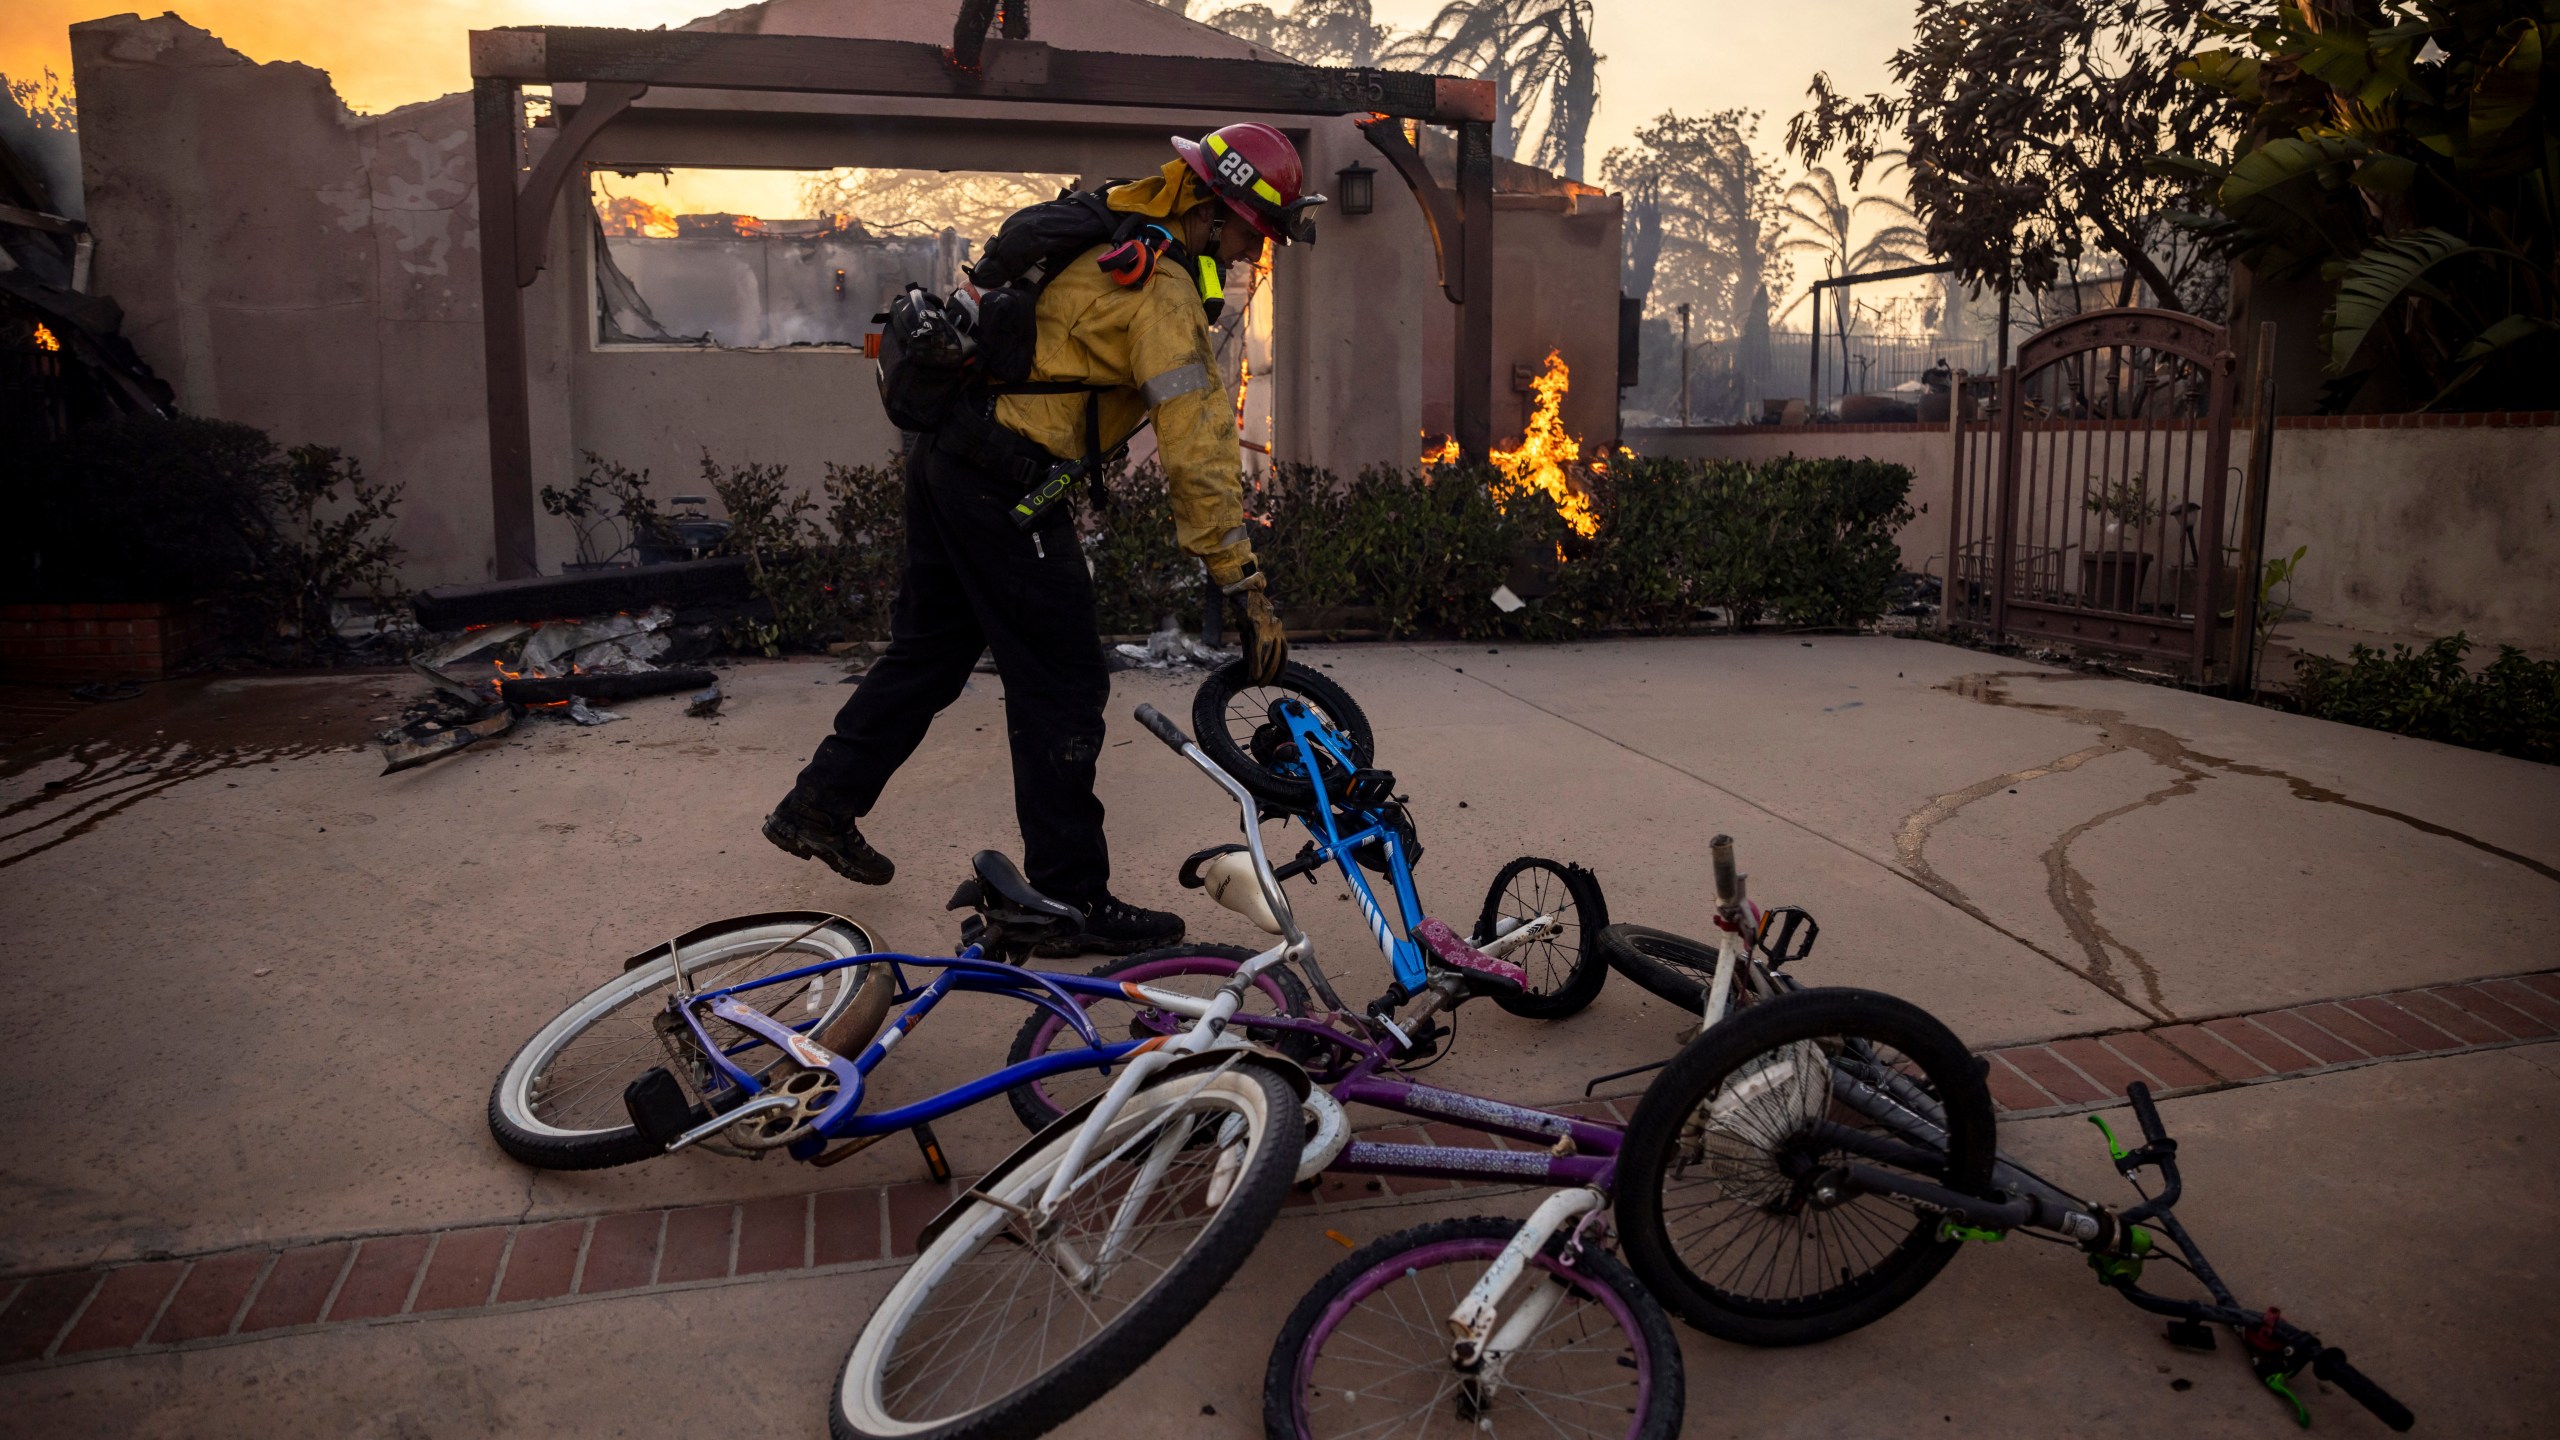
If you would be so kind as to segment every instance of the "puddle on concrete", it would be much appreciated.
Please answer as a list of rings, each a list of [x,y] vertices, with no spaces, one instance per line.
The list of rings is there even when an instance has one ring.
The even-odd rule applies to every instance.
[[[2047,715],[2098,729],[2099,741],[2044,764],[1991,778],[1932,799],[1904,819],[1896,838],[1898,857],[1917,880],[1942,898],[2083,976],[2119,1000],[2163,1020],[2178,1018],[2164,1000],[2157,972],[2147,959],[2098,920],[2094,885],[2070,860],[2070,849],[2082,836],[2115,819],[2195,792],[2198,782],[2223,774],[2282,781],[2296,799],[2362,811],[2476,849],[2560,883],[2560,868],[2409,814],[2354,799],[2290,773],[2200,752],[2170,732],[2129,721],[2121,711],[2027,701],[2010,694],[2006,682],[2068,683],[2099,677],[2039,672],[1986,672],[1962,676],[1936,688],[1983,704]],[[2043,853],[2049,900],[2086,959],[2077,966],[2001,927],[1925,860],[1925,845],[1936,829],[1976,800],[2049,775],[2067,773],[2105,755],[2136,752],[2170,772],[2169,782],[2141,797],[2071,826]],[[2129,993],[2117,965],[2119,955],[2142,988],[2140,1001]]]
[[[384,725],[372,717],[394,714],[415,685],[388,671],[298,676],[201,676],[147,687],[134,699],[103,703],[67,717],[45,732],[0,754],[0,782],[52,769],[61,771],[0,809],[0,870],[91,833],[107,820],[158,794],[205,776],[359,746]]]

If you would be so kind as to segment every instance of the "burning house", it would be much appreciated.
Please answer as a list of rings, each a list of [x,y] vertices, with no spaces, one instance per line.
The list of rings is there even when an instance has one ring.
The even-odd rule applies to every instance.
[[[399,536],[413,586],[556,570],[576,552],[567,522],[530,513],[529,489],[493,483],[488,347],[472,94],[457,94],[373,116],[351,113],[318,69],[253,61],[177,18],[124,15],[72,27],[95,290],[121,302],[125,335],[189,410],[344,449],[407,492]],[[1047,103],[1036,97],[932,99],[657,87],[576,140],[576,171],[547,209],[517,215],[531,273],[521,283],[523,404],[532,488],[567,484],[583,451],[666,476],[690,471],[706,451],[726,462],[778,462],[810,484],[828,461],[876,461],[899,443],[878,404],[860,342],[868,318],[899,285],[951,283],[979,235],[872,227],[864,214],[806,217],[670,207],[594,180],[687,169],[819,173],[854,166],[974,176],[1056,176],[1087,184],[1154,171],[1170,134],[1263,117],[1296,138],[1318,189],[1380,158],[1353,117]],[[1421,204],[1389,175],[1370,211],[1340,205],[1322,219],[1321,244],[1279,252],[1254,304],[1268,330],[1229,348],[1250,455],[1353,472],[1366,463],[1415,463],[1428,436],[1464,428],[1455,397],[1460,307]],[[1526,167],[1494,162],[1489,294],[1493,392],[1480,398],[1495,445],[1606,444],[1617,430],[1619,208],[1615,197]],[[1142,0],[1054,0],[1041,8],[1039,41],[1056,51],[1271,61],[1286,59]],[[696,32],[948,43],[948,0],[773,0],[695,22]],[[560,83],[510,116],[519,176],[537,172],[597,87]],[[1444,187],[1454,183],[1456,146],[1423,126],[1420,159]],[[530,553],[501,551],[507,534],[530,536]]]

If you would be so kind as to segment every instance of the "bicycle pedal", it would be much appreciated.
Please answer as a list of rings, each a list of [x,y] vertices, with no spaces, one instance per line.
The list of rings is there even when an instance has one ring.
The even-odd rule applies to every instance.
[[[941,1146],[929,1124],[920,1122],[911,1128],[926,1163],[930,1177],[935,1183],[949,1183],[953,1173]]]
[[[679,1081],[664,1067],[654,1067],[627,1085],[622,1095],[626,1111],[638,1132],[662,1150],[697,1124],[695,1109]]]
[[[2165,1327],[2165,1337],[2171,1345],[2179,1349],[2202,1353],[2211,1353],[2217,1349],[2217,1338],[2212,1329],[2200,1321],[2190,1319],[2170,1320]]]

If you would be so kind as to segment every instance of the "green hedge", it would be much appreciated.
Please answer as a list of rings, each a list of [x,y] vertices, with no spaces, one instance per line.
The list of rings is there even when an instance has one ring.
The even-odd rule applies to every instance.
[[[2305,713],[2321,718],[2550,763],[2560,763],[2560,662],[2535,660],[2512,646],[2500,646],[2497,659],[2475,675],[2464,664],[2472,642],[2459,632],[2416,650],[2396,643],[2389,654],[2361,644],[2353,645],[2348,661],[2309,655],[2298,657],[2295,700]]]
[[[1710,608],[1731,625],[1849,626],[1883,614],[1899,557],[1893,534],[1910,519],[1908,469],[1872,461],[1783,459],[1759,464],[1641,459],[1624,455],[1591,483],[1598,533],[1577,536],[1541,496],[1497,499],[1502,477],[1488,469],[1367,469],[1346,483],[1326,471],[1284,465],[1247,497],[1254,544],[1283,608],[1372,607],[1389,634],[1550,639],[1620,630],[1677,631],[1701,627]],[[843,635],[882,636],[901,558],[896,467],[829,466],[823,503],[791,499],[779,467],[724,469],[705,457],[705,477],[739,525],[728,548],[750,554],[776,622],[751,638],[764,649],[795,648]],[[1109,506],[1099,515],[1080,503],[1080,527],[1096,578],[1101,627],[1107,634],[1154,630],[1168,614],[1196,627],[1204,590],[1199,564],[1179,551],[1161,477],[1151,464],[1108,477]],[[1506,615],[1491,598],[1505,584],[1532,603]]]
[[[1388,633],[1553,639],[1623,629],[1678,631],[1698,627],[1710,607],[1734,624],[1851,625],[1881,615],[1900,560],[1894,532],[1911,519],[1907,468],[1871,461],[1785,459],[1759,464],[1622,458],[1591,484],[1599,531],[1578,537],[1540,497],[1496,500],[1494,471],[1445,468],[1426,473],[1372,467],[1345,485],[1324,471],[1282,466],[1249,501],[1256,547],[1282,604],[1293,610],[1352,605],[1374,607]],[[1160,478],[1143,471],[1114,480],[1115,509],[1089,537],[1107,630],[1151,628],[1168,612],[1197,619],[1198,569],[1175,551]],[[1537,599],[1507,616],[1490,598],[1504,584]]]

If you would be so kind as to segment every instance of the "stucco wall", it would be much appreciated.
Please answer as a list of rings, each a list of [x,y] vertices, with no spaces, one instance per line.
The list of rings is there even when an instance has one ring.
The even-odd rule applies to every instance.
[[[2293,590],[2293,602],[2319,623],[2392,636],[2433,637],[2464,631],[2481,644],[2515,644],[2546,654],[2560,648],[2560,428],[2548,415],[2491,426],[2481,417],[2353,417],[2367,426],[2398,420],[2394,428],[2345,428],[2346,422],[2286,417],[2277,427],[2269,492],[2268,554],[2309,547]],[[1943,573],[1953,445],[1941,426],[1795,426],[1629,431],[1626,443],[1642,454],[1756,460],[1787,454],[1878,458],[1913,467],[1913,501],[1932,510],[1900,535],[1906,567]],[[2251,433],[2243,427],[2233,434],[2231,452],[2238,464],[2250,453]]]
[[[71,29],[100,289],[125,305],[130,336],[193,412],[260,425],[282,442],[336,444],[407,491],[398,534],[412,585],[483,579],[493,573],[469,101],[462,94],[373,117],[349,113],[319,69],[253,62],[173,16],[120,16]],[[661,492],[694,488],[700,456],[779,463],[813,487],[828,461],[876,461],[896,447],[864,360],[843,350],[715,351],[595,345],[590,219],[582,183],[566,186],[542,274],[524,296],[536,486],[568,483],[585,449],[652,471]],[[1366,463],[1414,461],[1428,399],[1445,397],[1454,309],[1440,295],[1421,211],[1345,118],[1272,117],[1301,144],[1313,189],[1335,190],[1334,173],[1357,159],[1380,170],[1375,214],[1322,216],[1320,244],[1283,250],[1274,266],[1276,457],[1353,472]],[[1152,172],[1169,155],[1164,139],[1246,115],[659,90],[598,135],[590,164],[862,165],[1072,173],[1091,181]],[[1587,198],[1580,214],[1503,208],[1497,221],[1496,428],[1517,428],[1509,372],[1560,344],[1576,375],[1571,424],[1594,441],[1613,430],[1617,221],[1614,203]],[[1038,38],[1063,48],[1276,57],[1144,0],[1050,0],[1038,14]],[[950,0],[778,0],[696,22],[702,28],[947,42]],[[548,569],[571,557],[567,524],[537,516],[540,560]],[[757,112],[748,133],[704,112]],[[536,154],[557,132],[534,131]]]
[[[365,118],[345,110],[322,71],[287,63],[255,64],[182,21],[124,16],[70,28],[80,101],[86,202],[97,243],[93,287],[122,304],[126,334],[192,412],[259,425],[281,442],[340,446],[376,475],[408,486],[397,537],[419,582],[486,578],[491,545],[468,106],[457,97]]]

